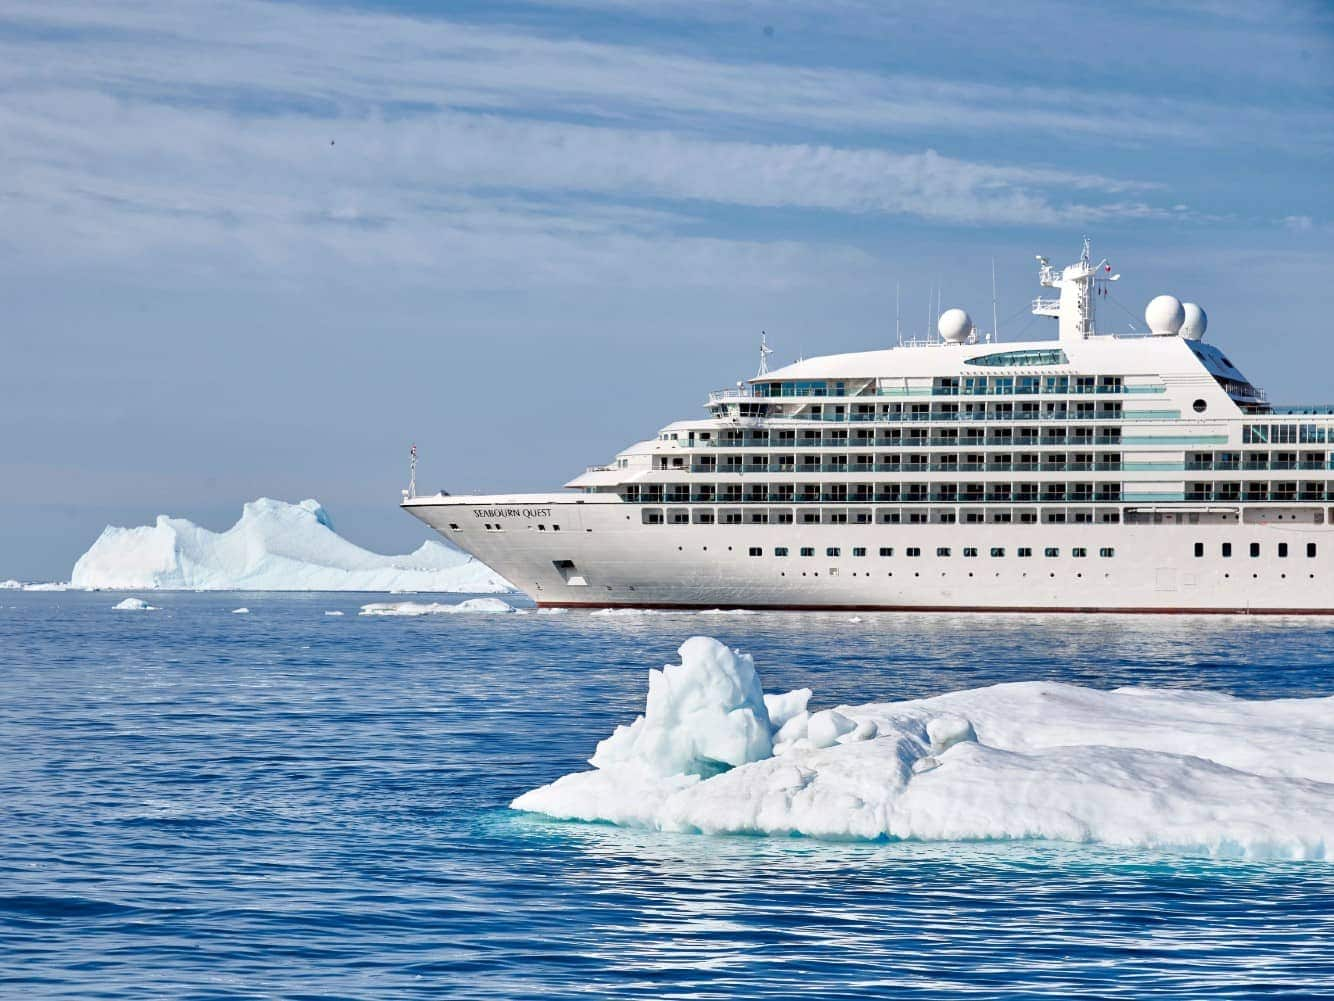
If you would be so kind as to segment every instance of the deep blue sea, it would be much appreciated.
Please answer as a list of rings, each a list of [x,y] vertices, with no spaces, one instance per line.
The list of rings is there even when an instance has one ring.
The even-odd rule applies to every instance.
[[[358,607],[383,595],[144,594],[160,612],[113,612],[119,594],[0,592],[0,996],[7,998],[1097,998],[1302,997],[1334,993],[1334,862],[1250,863],[1056,843],[823,843],[810,840],[667,835],[540,819],[507,810],[513,796],[582,766],[597,741],[642,710],[648,668],[669,662],[683,639],[704,632],[753,653],[767,690],[812,686],[817,705],[922,696],[1009,680],[1058,679],[1101,688],[1127,684],[1200,687],[1256,698],[1334,693],[1334,620],[1229,617],[866,616],[854,627],[846,614],[358,617]]]

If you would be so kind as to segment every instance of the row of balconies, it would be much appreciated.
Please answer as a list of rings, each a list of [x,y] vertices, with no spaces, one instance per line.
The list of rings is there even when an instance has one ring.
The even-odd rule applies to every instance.
[[[926,484],[848,485],[798,485],[792,488],[765,489],[761,487],[681,490],[670,489],[662,491],[625,489],[621,497],[628,502],[656,504],[717,503],[881,503],[1056,502],[1119,501],[1122,495],[1122,484]]]
[[[998,484],[934,485],[917,484],[875,489],[839,489],[771,490],[667,491],[660,493],[623,493],[626,502],[652,504],[795,504],[1038,503],[1096,503],[1118,502],[1123,499],[1123,485],[1089,484]],[[1315,481],[1307,483],[1189,485],[1182,495],[1163,495],[1163,500],[1183,499],[1192,502],[1305,503],[1334,502],[1334,483]]]
[[[1320,480],[1299,483],[1265,484],[1221,483],[1213,484],[1188,484],[1184,496],[1187,501],[1276,502],[1322,502],[1328,500],[1334,501],[1334,484],[1326,484]]]
[[[1087,462],[1020,462],[1010,461],[935,463],[898,462],[892,463],[850,463],[845,462],[801,463],[770,462],[763,465],[695,465],[689,468],[691,473],[742,475],[762,475],[768,473],[820,473],[825,472],[858,474],[876,472],[900,473],[974,471],[998,472],[1013,471],[1044,471],[1051,472],[1096,470],[1103,471],[1122,470],[1122,462],[1118,460]],[[1179,470],[1184,466],[1178,462],[1174,467]],[[1156,464],[1154,468],[1163,468]]]
[[[770,419],[835,423],[876,423],[1020,421],[1121,420],[1151,419],[1166,420],[1180,418],[1180,410],[1170,410],[1122,413],[1119,404],[1105,406],[1103,410],[1050,411],[990,409],[986,412],[954,412],[940,411],[925,413],[900,412],[894,413],[771,413],[764,416]]]
[[[864,439],[828,436],[820,438],[736,438],[697,440],[684,443],[686,448],[789,448],[793,449],[814,448],[883,448],[940,446],[949,447],[986,447],[994,445],[1031,445],[1048,444],[1063,445],[1068,442],[1094,445],[1119,444],[1123,438],[1119,430],[1114,433],[1079,435],[1068,435],[1063,429],[1059,433],[1042,435],[1035,433],[1019,434],[1011,433],[1011,429],[1002,429],[987,436],[946,436],[898,437],[880,436]]]

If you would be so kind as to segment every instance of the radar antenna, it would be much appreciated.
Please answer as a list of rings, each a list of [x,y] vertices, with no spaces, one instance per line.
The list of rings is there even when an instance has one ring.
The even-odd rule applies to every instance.
[[[767,344],[767,334],[762,330],[761,343],[759,353],[759,366],[756,378],[766,375],[768,372],[768,357],[774,352]]]

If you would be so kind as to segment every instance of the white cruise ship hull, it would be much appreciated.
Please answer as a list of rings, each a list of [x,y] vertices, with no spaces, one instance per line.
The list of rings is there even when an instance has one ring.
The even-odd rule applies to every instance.
[[[457,546],[489,565],[543,607],[725,608],[864,611],[893,610],[946,611],[1334,614],[1334,510],[1236,509],[1235,522],[1191,525],[1189,510],[1164,514],[1160,523],[1062,524],[642,524],[639,507],[605,495],[571,495],[417,496],[402,505]]]

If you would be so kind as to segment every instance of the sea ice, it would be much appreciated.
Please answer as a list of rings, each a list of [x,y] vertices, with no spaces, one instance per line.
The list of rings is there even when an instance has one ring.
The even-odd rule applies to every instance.
[[[149,604],[141,599],[129,597],[124,599],[113,607],[113,610],[140,611],[147,611],[158,610],[158,606],[153,606]]]
[[[21,582],[13,579],[0,581],[0,590],[15,590],[22,589],[23,585]]]
[[[337,610],[332,610],[328,611],[325,611],[323,615],[332,617],[343,616],[344,612]]]
[[[560,818],[608,822],[671,831],[809,836],[842,839],[1047,839],[1201,851],[1224,857],[1329,858],[1334,852],[1334,698],[1248,701],[1212,692],[1131,688],[1103,691],[1050,682],[1013,683],[913,700],[807,710],[808,691],[764,696],[750,656],[697,636],[680,647],[681,663],[650,672],[646,713],[599,744],[588,771],[574,773],[518,797],[511,806]]]
[[[250,610],[245,607],[241,607],[232,610],[232,614],[249,614]]]
[[[437,614],[478,613],[515,613],[519,610],[499,598],[472,598],[455,604],[443,603],[395,602],[363,604],[359,614],[369,616],[401,616],[410,617]]]
[[[363,549],[337,535],[325,509],[312,499],[295,504],[264,498],[245,504],[240,520],[224,532],[212,532],[189,521],[160,515],[155,525],[132,528],[108,527],[73,567],[72,586],[105,589],[407,591],[483,593],[511,591],[510,585],[483,564],[441,542],[427,541],[412,554],[388,557]]]
[[[62,592],[70,589],[71,586],[78,586],[60,582],[40,582],[36,583],[27,583],[22,585],[23,590],[29,592]]]

